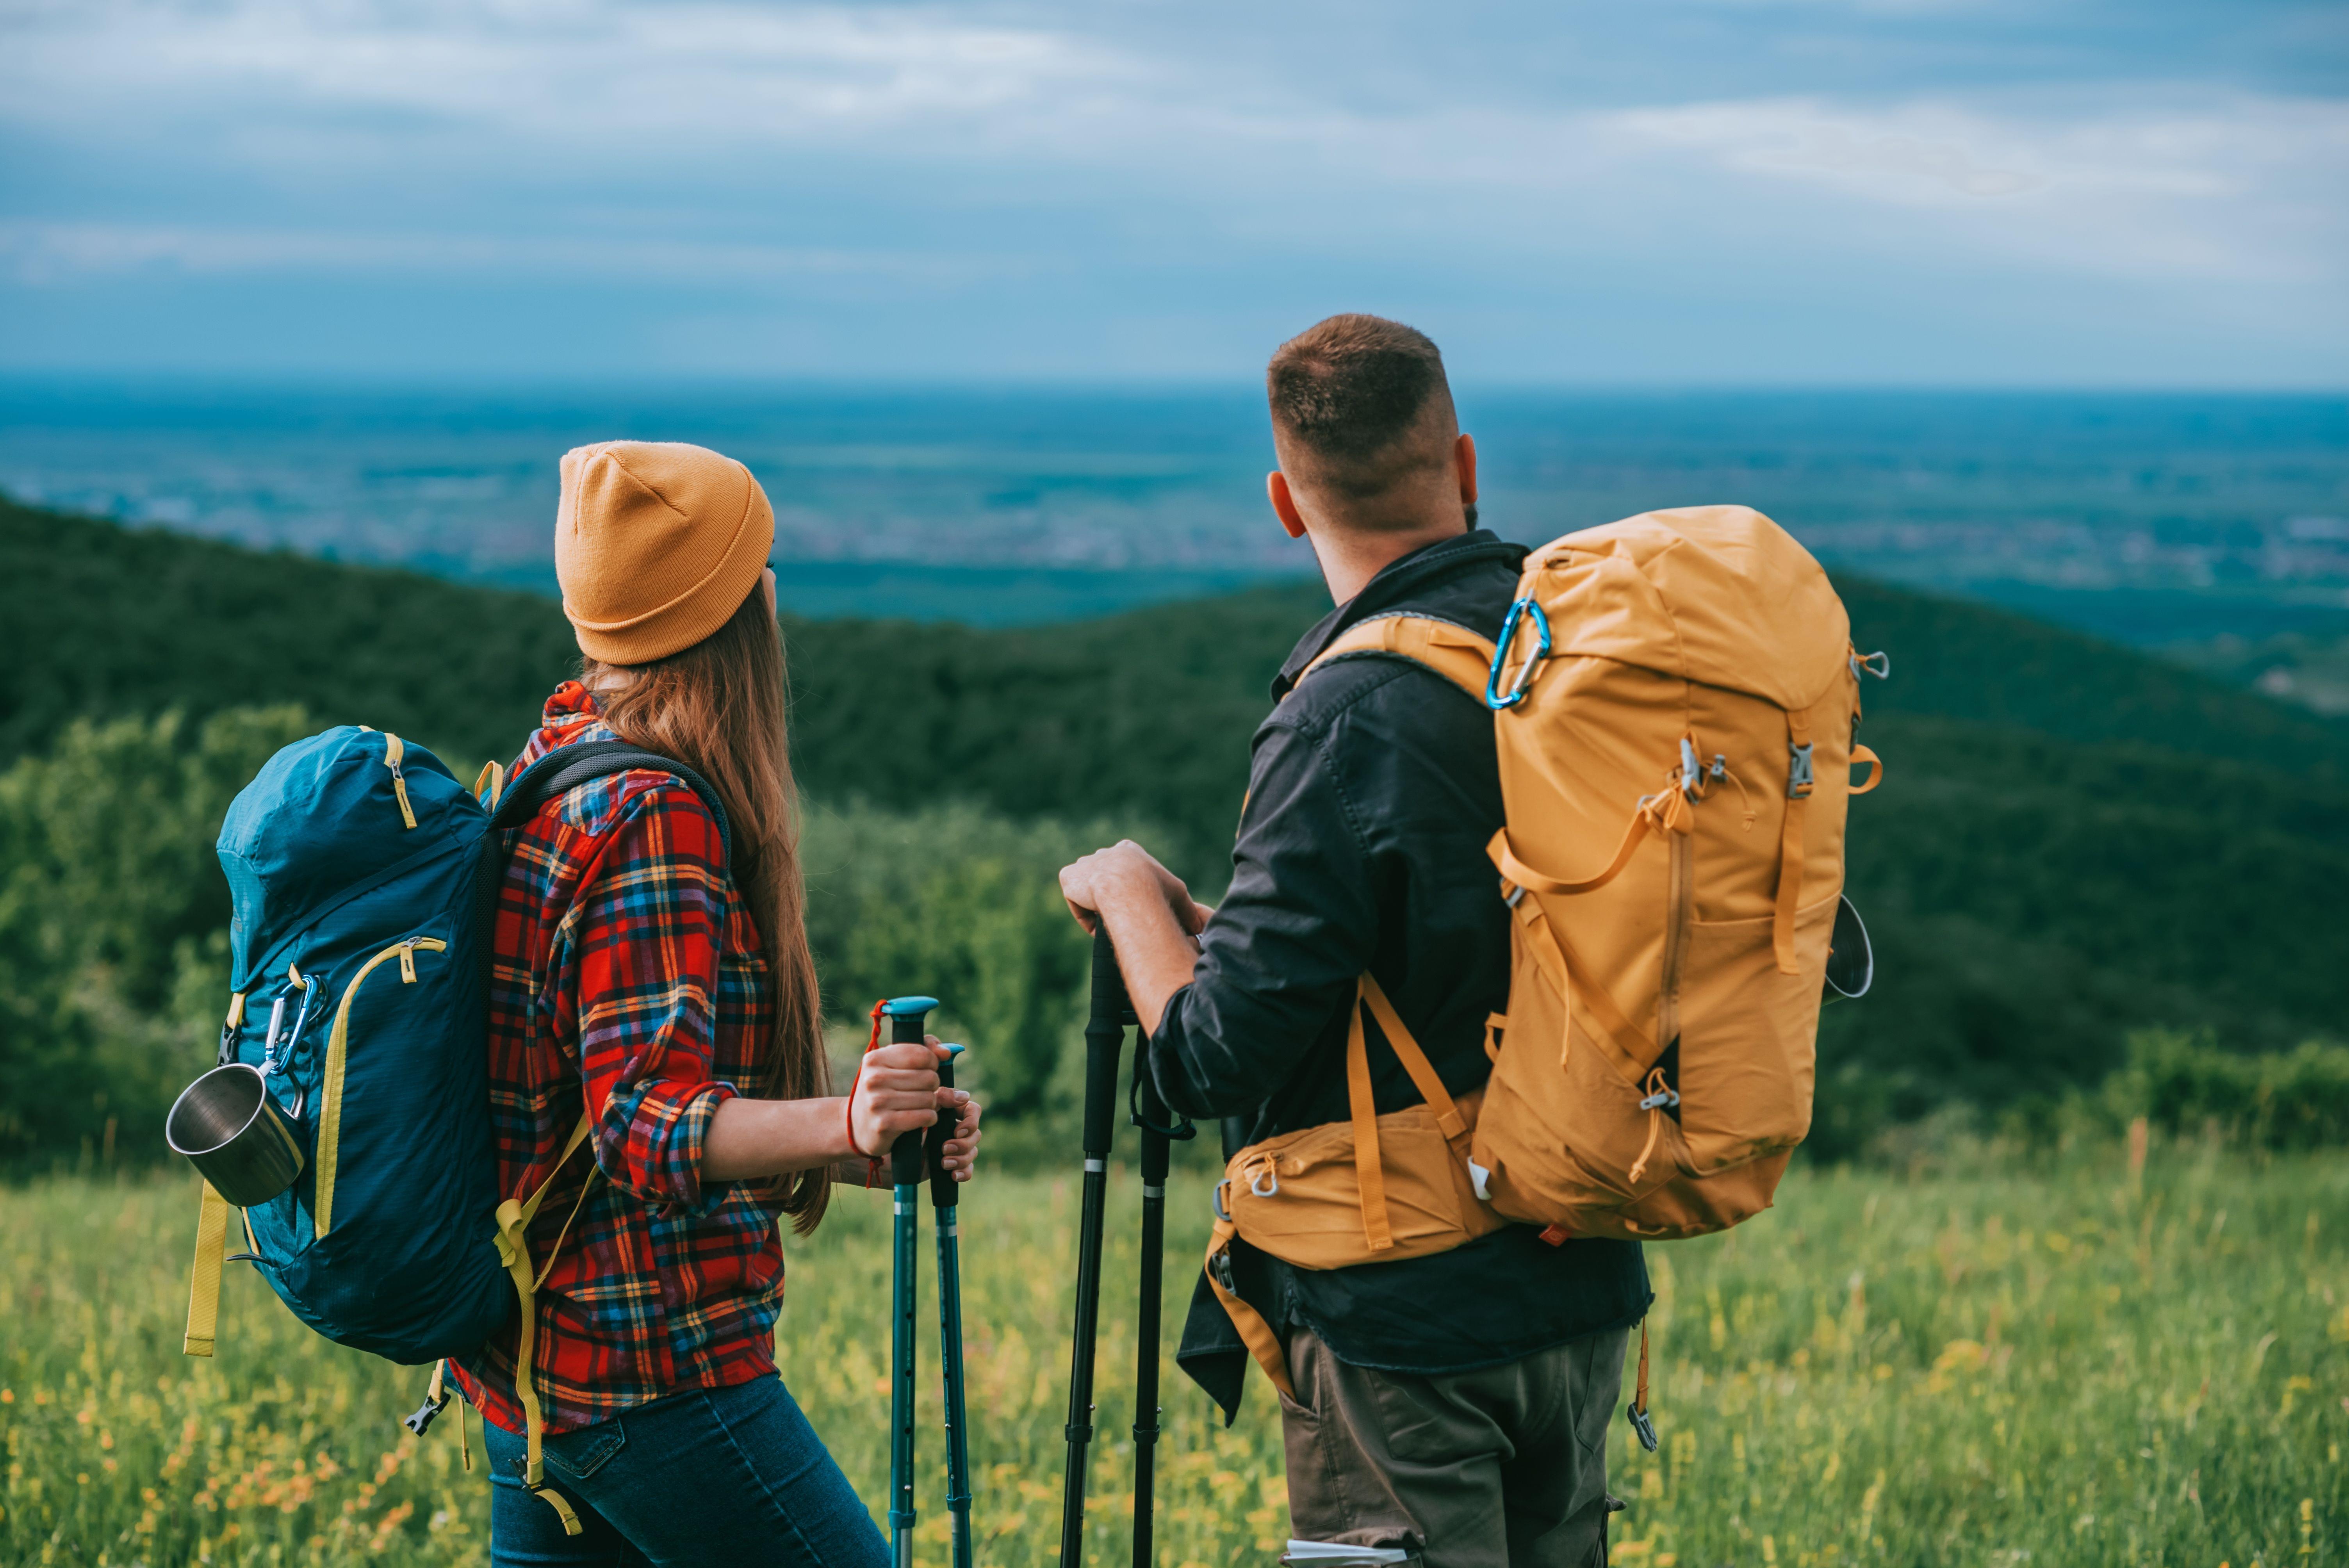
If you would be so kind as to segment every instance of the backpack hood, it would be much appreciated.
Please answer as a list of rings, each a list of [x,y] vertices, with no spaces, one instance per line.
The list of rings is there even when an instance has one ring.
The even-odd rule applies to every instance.
[[[276,965],[281,949],[320,917],[409,862],[471,846],[487,827],[487,814],[440,760],[427,749],[370,729],[343,725],[278,750],[231,805],[215,848],[233,892],[231,987],[241,994]]]
[[[1748,507],[1725,505],[1655,511],[1567,535],[1534,553],[1527,562],[1528,587],[1547,609],[1557,655],[1605,657],[1762,698],[1789,710],[1805,709],[1832,691],[1847,672],[1849,626],[1842,603],[1815,559],[1770,519]]]

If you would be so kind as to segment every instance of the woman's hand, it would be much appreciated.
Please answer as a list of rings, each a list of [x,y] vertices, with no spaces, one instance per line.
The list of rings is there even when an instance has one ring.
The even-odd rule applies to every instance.
[[[933,1037],[923,1045],[894,1044],[865,1054],[852,1096],[775,1101],[733,1095],[718,1105],[704,1136],[700,1171],[704,1183],[755,1180],[814,1169],[830,1169],[835,1180],[854,1184],[866,1179],[865,1160],[886,1157],[896,1140],[907,1132],[928,1133],[942,1110],[957,1116],[956,1132],[946,1147],[946,1162],[959,1180],[968,1180],[978,1140],[979,1109],[967,1091],[942,1087],[936,1065],[947,1054]],[[854,1168],[841,1162],[851,1153],[858,1158]]]
[[[939,1109],[951,1109],[968,1099],[967,1092],[941,1088],[936,1065],[947,1057],[936,1037],[926,1037],[923,1045],[892,1044],[867,1052],[863,1057],[846,1118],[854,1151],[868,1158],[885,1158],[899,1136],[932,1127]]]
[[[957,1110],[957,1119],[954,1132],[944,1147],[943,1163],[957,1181],[968,1181],[973,1176],[980,1133],[981,1106],[964,1090],[941,1088],[938,1092],[937,1102],[939,1109]]]

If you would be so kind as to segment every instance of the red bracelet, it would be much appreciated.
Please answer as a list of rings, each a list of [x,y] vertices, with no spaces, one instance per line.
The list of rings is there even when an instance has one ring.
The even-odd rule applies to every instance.
[[[869,1189],[873,1186],[880,1163],[879,1157],[866,1154],[857,1143],[854,1123],[854,1103],[857,1085],[861,1082],[863,1059],[861,1056],[856,1071],[853,1078],[849,1094],[844,1104],[843,1118],[847,1141],[853,1154],[864,1158],[867,1164],[865,1186]],[[886,1002],[885,998],[875,1003],[871,1012],[872,1028],[864,1054],[869,1055],[880,1043],[880,1022]]]

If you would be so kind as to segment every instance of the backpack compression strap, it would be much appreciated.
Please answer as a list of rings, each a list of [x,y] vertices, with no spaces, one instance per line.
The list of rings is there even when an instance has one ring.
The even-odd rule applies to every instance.
[[[492,816],[492,830],[519,828],[549,801],[581,785],[626,771],[642,770],[672,775],[691,789],[717,820],[723,855],[730,869],[730,828],[724,806],[716,789],[696,770],[681,763],[621,740],[583,742],[553,749],[505,781]]]
[[[1314,670],[1338,659],[1364,655],[1383,655],[1418,664],[1447,679],[1483,704],[1495,652],[1494,643],[1458,624],[1427,616],[1396,613],[1375,616],[1353,625],[1336,638],[1299,674],[1298,684]]]

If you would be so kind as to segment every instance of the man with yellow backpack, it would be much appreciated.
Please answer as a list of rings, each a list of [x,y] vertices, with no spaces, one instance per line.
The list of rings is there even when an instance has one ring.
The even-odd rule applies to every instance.
[[[1268,373],[1279,470],[1268,480],[1274,509],[1291,536],[1309,539],[1338,608],[1302,639],[1273,686],[1278,703],[1257,734],[1228,896],[1210,922],[1171,875],[1131,843],[1085,858],[1061,875],[1071,903],[1107,919],[1166,1104],[1189,1115],[1241,1119],[1247,1145],[1350,1120],[1348,1046],[1362,975],[1407,1025],[1435,1077],[1455,1099],[1479,1092],[1488,1073],[1485,1025],[1509,995],[1509,919],[1484,848],[1504,820],[1491,714],[1440,676],[1403,660],[1360,657],[1299,675],[1334,639],[1374,615],[1408,611],[1497,638],[1526,552],[1474,526],[1475,451],[1458,426],[1436,346],[1410,328],[1368,316],[1337,316],[1282,346]],[[1488,1233],[1443,1252],[1333,1268],[1297,1267],[1242,1238],[1226,1251],[1233,1291],[1278,1336],[1293,1532],[1302,1538],[1409,1548],[1432,1564],[1584,1563],[1603,1537],[1604,1446],[1630,1327],[1650,1300],[1638,1243],[1604,1238],[1547,1244],[1531,1226],[1495,1224]],[[1237,1410],[1247,1361],[1242,1340],[1217,1296],[1204,1281],[1177,1357],[1227,1412]],[[1381,1114],[1427,1100],[1393,1050],[1367,1050],[1371,1096]]]
[[[1558,1568],[1606,1561],[1606,1441],[1629,1337],[1651,1299],[1639,1243],[1715,1232],[1764,1209],[1809,1119],[1816,1018],[1832,945],[1847,972],[1866,961],[1855,915],[1839,924],[1844,813],[1853,767],[1875,762],[1857,738],[1861,672],[1840,602],[1814,560],[1766,517],[1728,505],[1646,514],[1527,551],[1475,527],[1476,449],[1457,421],[1436,346],[1400,323],[1340,315],[1282,346],[1267,375],[1278,467],[1267,483],[1283,528],[1309,542],[1338,607],[1299,642],[1273,685],[1275,707],[1256,733],[1229,893],[1215,912],[1130,841],[1067,866],[1061,887],[1081,924],[1109,928],[1163,1099],[1177,1112],[1227,1119],[1215,1237],[1177,1360],[1231,1415],[1252,1357],[1280,1392],[1293,1531],[1310,1540],[1400,1550],[1432,1568]],[[1644,1344],[1632,1422],[1648,1446]]]

